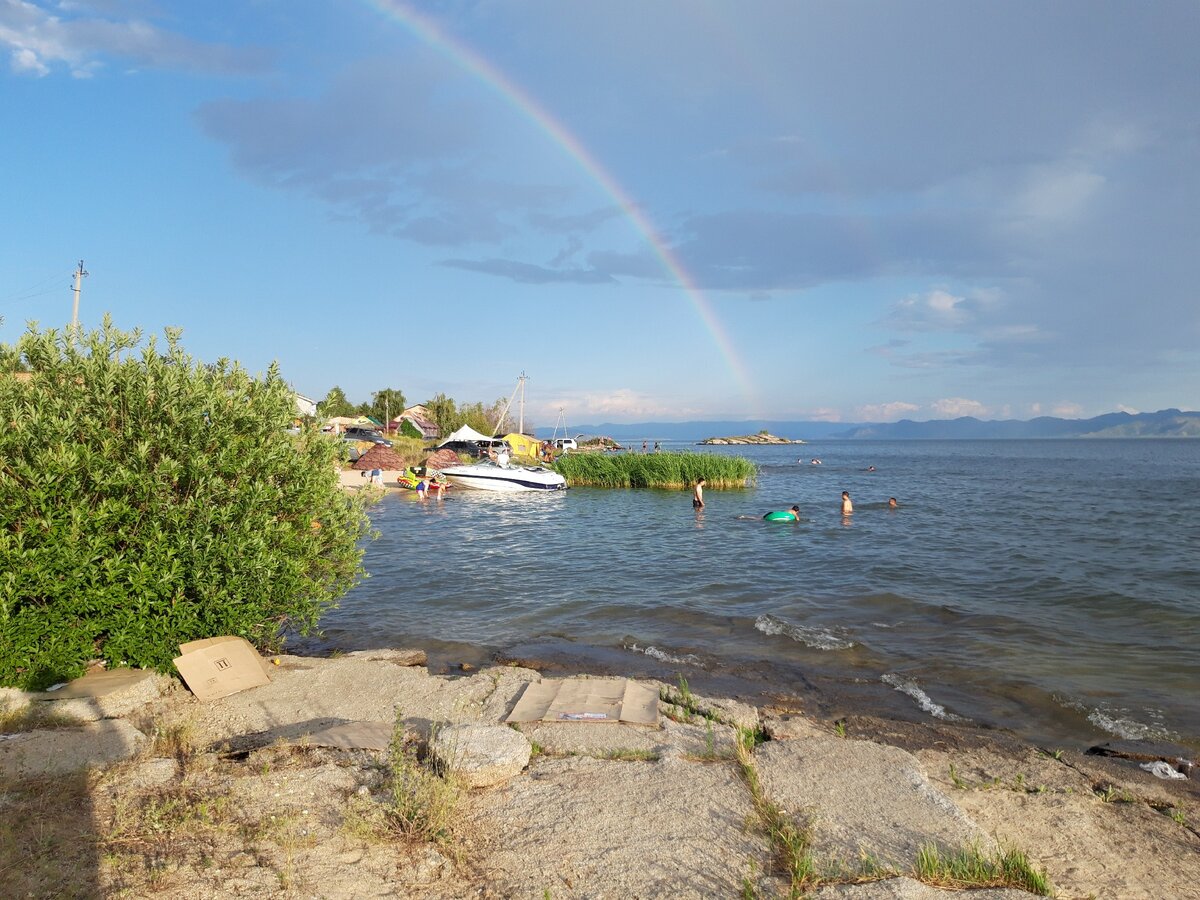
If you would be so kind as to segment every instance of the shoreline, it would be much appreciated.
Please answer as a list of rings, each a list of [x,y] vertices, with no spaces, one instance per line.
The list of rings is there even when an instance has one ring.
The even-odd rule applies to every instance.
[[[155,693],[80,728],[29,732],[0,741],[0,768],[9,786],[9,807],[46,800],[22,787],[22,777],[46,785],[15,762],[56,764],[69,755],[36,750],[37,741],[83,742],[93,763],[100,745],[96,730],[122,728],[126,749],[75,787],[94,824],[91,887],[137,891],[156,883],[171,896],[227,896],[233,885],[284,895],[358,896],[419,883],[419,896],[680,896],[777,896],[790,890],[769,830],[746,826],[773,808],[804,833],[822,897],[893,897],[915,873],[912,861],[921,845],[1017,848],[1049,876],[1060,896],[1186,897],[1200,881],[1200,784],[1195,780],[1163,781],[1127,762],[1031,745],[1003,732],[953,723],[918,723],[854,714],[832,724],[812,718],[801,705],[754,705],[662,682],[642,681],[660,695],[660,727],[609,724],[501,724],[527,684],[543,681],[542,673],[516,666],[491,666],[444,677],[427,672],[425,651],[355,651],[338,657],[270,657],[271,683],[202,704],[173,679],[149,675]],[[461,734],[466,756],[477,733],[524,746],[524,760],[492,785],[462,789],[444,838],[417,841],[371,830],[371,816],[390,807],[378,750],[324,747],[310,735],[349,722],[388,732],[399,716],[408,743],[424,755],[443,729]],[[176,825],[147,825],[170,798],[190,798]],[[868,853],[889,876],[855,874],[860,851]],[[742,763],[737,735],[763,735]],[[208,810],[209,821],[195,821],[196,803]],[[60,807],[57,814],[74,818],[78,807]],[[53,854],[39,865],[61,869]],[[159,868],[142,865],[158,853]],[[1029,896],[1012,890],[995,898]]]

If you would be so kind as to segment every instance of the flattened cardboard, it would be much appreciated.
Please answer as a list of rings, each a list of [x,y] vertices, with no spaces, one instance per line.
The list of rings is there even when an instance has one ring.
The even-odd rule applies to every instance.
[[[52,692],[44,692],[39,695],[40,699],[56,701],[70,699],[99,699],[135,686],[146,680],[154,677],[153,671],[125,668],[118,668],[113,670],[94,669],[83,676],[69,682],[61,688]]]
[[[538,683],[529,683],[511,713],[506,717],[505,722],[617,723],[658,726],[658,694],[651,689],[626,679],[577,679],[548,679]]]
[[[227,636],[181,645],[182,655],[174,659],[175,666],[188,687],[199,700],[213,700],[254,687],[262,686],[270,683],[263,660],[249,642],[240,637]]]
[[[243,638],[231,636],[221,636],[188,642],[180,645],[180,654],[184,655],[190,652],[230,641],[241,641],[247,644],[253,651],[253,646]],[[254,650],[255,657],[258,661],[265,676],[270,677],[270,668],[265,660]]]
[[[394,725],[387,723],[358,721],[330,727],[306,736],[305,740],[313,746],[329,747],[339,749],[364,749],[380,751],[388,751],[394,732]]]

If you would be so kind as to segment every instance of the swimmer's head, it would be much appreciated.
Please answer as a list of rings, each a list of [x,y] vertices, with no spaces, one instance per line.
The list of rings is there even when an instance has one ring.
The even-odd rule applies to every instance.
[[[798,505],[794,505],[791,507],[791,511],[799,513],[800,509]]]

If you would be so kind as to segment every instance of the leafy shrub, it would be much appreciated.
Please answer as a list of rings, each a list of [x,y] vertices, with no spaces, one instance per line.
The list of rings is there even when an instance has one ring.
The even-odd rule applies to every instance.
[[[408,419],[404,419],[401,424],[399,432],[402,436],[419,440],[423,438],[423,433]]]
[[[242,635],[261,648],[277,646],[285,629],[306,633],[362,575],[359,542],[369,529],[362,501],[339,490],[335,468],[339,445],[310,429],[295,437],[285,431],[295,414],[294,395],[273,365],[264,377],[254,377],[226,359],[209,366],[195,362],[179,347],[179,330],[167,329],[165,351],[151,338],[140,351],[141,331],[119,332],[107,318],[100,329],[76,338],[32,325],[15,346],[0,349],[0,684],[34,688],[81,674],[90,659],[170,671],[180,642],[222,634]],[[29,369],[28,377],[9,374],[19,367]]]

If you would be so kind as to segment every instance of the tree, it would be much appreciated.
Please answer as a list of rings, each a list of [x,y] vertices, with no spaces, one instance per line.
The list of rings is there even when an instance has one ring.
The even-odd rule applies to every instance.
[[[317,407],[319,416],[327,419],[342,416],[350,416],[355,414],[355,407],[347,398],[343,390],[335,385],[327,394],[323,400],[318,402]]]
[[[401,390],[390,388],[386,388],[376,392],[372,396],[372,402],[366,414],[387,425],[391,419],[397,417],[405,409],[405,397]]]
[[[311,430],[294,437],[285,432],[294,414],[294,394],[273,365],[265,376],[252,376],[228,360],[199,365],[181,349],[178,330],[168,329],[162,351],[152,337],[143,347],[140,331],[119,332],[107,317],[99,331],[76,334],[29,329],[15,349],[32,374],[26,379],[0,376],[0,530],[0,684],[36,688],[81,674],[90,659],[170,671],[181,641],[227,634],[241,635],[262,648],[277,646],[287,631],[306,633],[362,575],[360,542],[369,528],[362,502],[340,491],[334,466],[339,445]]]

